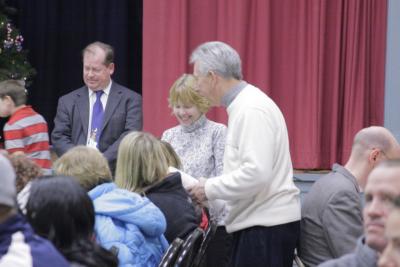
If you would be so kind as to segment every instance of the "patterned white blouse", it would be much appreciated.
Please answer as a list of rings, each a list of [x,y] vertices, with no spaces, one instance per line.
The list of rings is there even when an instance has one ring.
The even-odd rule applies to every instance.
[[[169,129],[164,132],[161,139],[170,143],[182,161],[182,170],[195,178],[205,177],[206,178],[217,176],[222,174],[223,168],[223,158],[225,143],[227,129],[225,125],[207,119],[205,115],[203,115],[195,122],[188,126],[179,125]]]
[[[208,178],[221,175],[223,171],[223,157],[225,146],[227,127],[223,124],[217,123],[207,119],[204,114],[195,122],[188,126],[179,125],[169,129],[164,132],[161,139],[170,143],[180,158],[182,163],[182,171],[197,179],[203,177]],[[227,215],[227,209],[224,201],[221,200],[209,201],[210,212],[211,218],[217,221],[217,225],[225,225],[224,221]]]

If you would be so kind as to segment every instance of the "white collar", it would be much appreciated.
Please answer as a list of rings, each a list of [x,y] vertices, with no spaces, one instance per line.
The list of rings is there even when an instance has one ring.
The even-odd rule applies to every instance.
[[[112,84],[112,80],[110,80],[110,81],[106,88],[103,90],[104,94],[106,94],[108,96],[110,92]],[[93,96],[91,95],[95,93],[96,92],[88,88],[89,93],[89,97]]]

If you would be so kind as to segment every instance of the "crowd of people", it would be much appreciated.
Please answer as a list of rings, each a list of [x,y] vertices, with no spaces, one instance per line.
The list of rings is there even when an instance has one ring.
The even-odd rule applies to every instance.
[[[301,261],[307,266],[400,266],[400,146],[393,134],[383,127],[373,126],[360,130],[355,136],[350,157],[345,165],[334,164],[331,172],[317,180],[301,204],[298,190],[293,181],[293,169],[289,148],[289,138],[284,117],[278,106],[261,90],[243,80],[240,55],[226,43],[214,41],[201,44],[191,53],[190,62],[194,66],[193,74],[182,74],[170,88],[168,103],[178,122],[177,126],[165,130],[160,139],[142,130],[141,96],[111,80],[115,68],[113,47],[99,41],[89,44],[82,52],[84,86],[60,98],[50,139],[45,119],[27,104],[26,90],[22,82],[10,80],[0,82],[0,116],[9,118],[4,128],[4,148],[0,155],[0,266],[158,266],[169,246],[176,239],[184,240],[199,227],[205,229],[211,222],[218,225],[201,264],[208,267],[253,266],[292,267],[296,248]],[[205,114],[212,106],[223,106],[228,112],[228,127],[208,119]],[[52,161],[50,155],[50,140],[58,159]]]

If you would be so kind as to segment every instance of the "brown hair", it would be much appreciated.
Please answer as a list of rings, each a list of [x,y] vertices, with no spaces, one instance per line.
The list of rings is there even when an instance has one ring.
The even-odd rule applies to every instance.
[[[27,91],[25,87],[24,88],[24,83],[23,81],[13,80],[7,80],[0,82],[0,97],[2,100],[5,96],[9,96],[12,100],[13,101],[15,106],[17,107],[26,104],[27,98]]]
[[[103,64],[106,66],[114,62],[114,50],[112,46],[108,44],[98,41],[97,41],[88,45],[83,49],[82,54],[82,56],[83,58],[86,53],[90,53],[94,54],[96,53],[93,48],[97,47],[101,49],[105,52],[105,58]]]
[[[34,162],[30,159],[24,154],[14,154],[8,155],[8,157],[15,171],[16,175],[16,188],[17,192],[19,192],[25,187],[27,183],[36,178],[43,175],[42,169]]]

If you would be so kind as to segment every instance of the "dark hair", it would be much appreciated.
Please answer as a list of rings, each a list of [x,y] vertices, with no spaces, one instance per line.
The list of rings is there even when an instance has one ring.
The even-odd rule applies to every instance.
[[[36,233],[50,240],[64,256],[70,262],[90,267],[99,266],[118,266],[118,259],[112,253],[97,245],[93,239],[95,216],[93,204],[86,192],[74,178],[65,176],[47,176],[34,181],[31,188],[29,199],[27,205],[27,217]]]
[[[17,107],[26,104],[27,98],[27,91],[25,87],[24,88],[24,83],[23,81],[13,80],[7,80],[0,82],[0,97],[2,100],[5,96],[9,96],[12,100],[13,101],[15,106]]]

